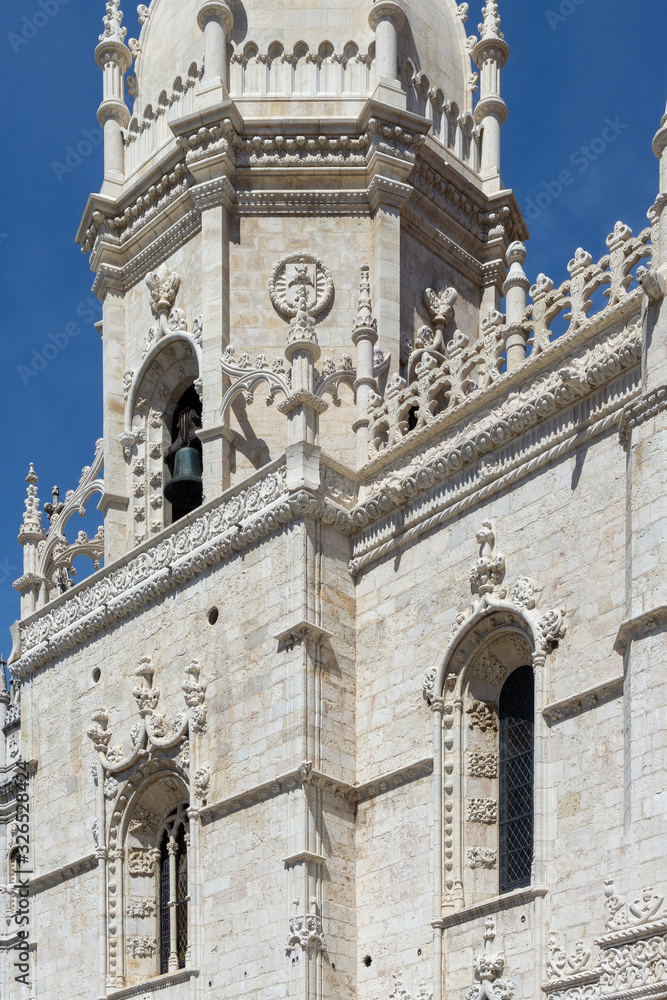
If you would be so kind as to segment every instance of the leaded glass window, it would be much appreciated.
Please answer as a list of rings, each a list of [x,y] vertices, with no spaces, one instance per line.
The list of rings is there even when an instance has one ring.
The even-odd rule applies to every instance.
[[[159,917],[160,939],[160,972],[165,973],[178,968],[185,968],[188,945],[188,873],[187,850],[188,838],[185,826],[185,807],[179,807],[166,821],[160,844],[159,893],[160,906]]]
[[[533,778],[534,774],[534,680],[531,666],[522,666],[512,672],[501,689],[499,704],[499,891],[503,893],[530,884],[533,853],[534,805]]]

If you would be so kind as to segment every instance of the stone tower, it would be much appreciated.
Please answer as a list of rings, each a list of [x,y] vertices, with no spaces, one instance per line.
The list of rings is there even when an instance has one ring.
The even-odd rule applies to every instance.
[[[578,248],[563,284],[524,274],[526,225],[501,177],[502,69],[509,56],[496,0],[487,0],[476,37],[465,33],[469,6],[449,0],[332,0],[155,0],[139,7],[141,35],[127,42],[119,0],[108,0],[96,58],[103,73],[104,181],[86,208],[79,232],[103,306],[104,432],[77,488],[41,507],[32,466],[20,536],[25,562],[8,689],[1,698],[2,997],[45,1000],[122,998],[296,1000],[631,1000],[665,994],[664,764],[665,452],[667,245],[659,223],[667,201],[667,115],[654,141],[662,177],[649,228],[637,235],[619,221],[600,260]],[[94,537],[66,537],[68,518],[98,496],[105,527]],[[73,560],[89,556],[93,575],[75,583]]]

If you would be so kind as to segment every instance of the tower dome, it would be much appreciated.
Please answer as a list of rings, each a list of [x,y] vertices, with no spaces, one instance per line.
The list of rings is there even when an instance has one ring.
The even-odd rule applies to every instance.
[[[217,19],[224,21],[225,84],[244,117],[321,117],[345,115],[356,118],[384,75],[377,58],[376,35],[380,23],[391,17],[395,27],[399,80],[407,109],[434,122],[447,114],[457,117],[471,113],[470,58],[466,49],[465,12],[451,0],[406,0],[361,4],[348,0],[297,0],[296,4],[281,0],[233,0],[218,6]],[[154,0],[149,8],[139,8],[142,28],[139,40],[129,41],[136,63],[129,90],[134,98],[133,114],[127,134],[128,174],[137,169],[169,137],[168,122],[195,110],[195,90],[204,71],[206,17],[217,7],[197,0]]]

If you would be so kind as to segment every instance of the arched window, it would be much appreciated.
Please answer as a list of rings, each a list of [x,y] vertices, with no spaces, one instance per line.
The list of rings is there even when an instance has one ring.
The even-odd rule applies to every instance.
[[[534,767],[534,680],[531,666],[521,666],[513,671],[504,683],[500,693],[499,706],[499,891],[503,893],[530,884],[533,853],[534,805],[533,781]]]
[[[171,444],[165,454],[165,461],[168,466],[171,477],[165,488],[165,498],[171,505],[172,524],[201,505],[203,492],[202,475],[202,445],[195,432],[202,427],[202,403],[193,385],[180,398],[175,408],[171,428]]]
[[[188,943],[188,904],[189,900],[187,854],[187,837],[184,824],[185,820],[184,810],[182,806],[167,819],[160,843],[159,893],[160,971],[163,974],[186,966]]]

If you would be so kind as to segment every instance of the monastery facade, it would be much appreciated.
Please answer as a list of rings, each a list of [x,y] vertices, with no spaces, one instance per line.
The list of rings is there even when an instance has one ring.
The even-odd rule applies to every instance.
[[[528,230],[512,192],[501,179],[502,70],[510,54],[495,0],[479,10],[447,0],[155,0],[139,7],[141,37],[127,40],[118,0],[108,0],[96,58],[103,75],[104,181],[88,201],[78,233],[103,307],[103,433],[77,487],[45,504],[32,466],[19,538],[25,558],[7,691],[0,695],[0,995],[5,1000],[633,1000],[667,997],[665,730],[667,291],[667,114],[652,143],[660,166],[659,192],[642,233],[617,222],[601,260],[578,248],[559,287],[526,257]],[[100,504],[105,526],[94,536],[67,537],[68,519],[89,504]],[[74,578],[73,561],[91,559],[92,575]]]

